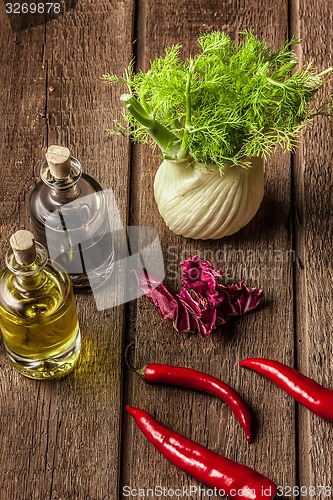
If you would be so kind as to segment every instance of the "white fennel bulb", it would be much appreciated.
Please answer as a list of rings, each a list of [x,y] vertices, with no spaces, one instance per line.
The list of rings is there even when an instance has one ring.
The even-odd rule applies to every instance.
[[[199,52],[185,60],[180,58],[180,45],[174,45],[166,49],[164,56],[151,61],[149,70],[135,72],[132,61],[123,76],[105,75],[105,80],[111,84],[118,82],[127,85],[129,91],[120,98],[126,109],[125,118],[129,125],[129,134],[136,142],[151,143],[160,147],[164,160],[156,175],[155,196],[159,210],[168,227],[177,234],[197,239],[214,239],[233,234],[248,223],[256,213],[263,198],[264,173],[262,157],[268,158],[278,145],[286,151],[293,151],[298,144],[300,129],[319,115],[332,115],[332,94],[321,103],[316,101],[317,92],[329,81],[328,74],[333,72],[333,67],[318,72],[311,64],[297,68],[297,56],[291,48],[297,41],[293,39],[286,41],[278,52],[248,31],[240,33],[242,40],[234,42],[226,33],[214,31],[198,36]],[[116,122],[113,133],[125,134],[124,126]],[[211,173],[204,169],[212,164]]]
[[[264,168],[263,159],[259,157],[249,159],[252,165],[249,169],[233,165],[226,165],[222,175],[218,167],[207,170],[201,164],[185,161],[164,160],[156,173],[154,185],[154,193],[160,214],[171,231],[182,236],[195,239],[218,239],[233,234],[246,225],[255,215],[262,201],[264,192]]]

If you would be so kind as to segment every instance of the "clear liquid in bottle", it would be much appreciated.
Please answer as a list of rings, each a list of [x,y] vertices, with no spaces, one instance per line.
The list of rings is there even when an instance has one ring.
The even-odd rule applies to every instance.
[[[41,179],[32,191],[30,199],[30,211],[35,233],[38,240],[46,246],[51,257],[62,265],[71,277],[75,290],[97,288],[109,278],[113,270],[114,262],[114,251],[106,199],[103,190],[96,180],[82,172],[81,163],[71,155],[68,149],[60,146],[49,146],[46,156],[46,161],[41,170]]]

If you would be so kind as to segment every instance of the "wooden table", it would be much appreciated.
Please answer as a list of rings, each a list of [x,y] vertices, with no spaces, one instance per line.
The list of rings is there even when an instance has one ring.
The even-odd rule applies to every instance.
[[[182,258],[195,254],[204,255],[236,278],[247,278],[252,285],[261,284],[267,299],[260,311],[234,321],[207,338],[175,333],[169,321],[163,321],[144,296],[135,302],[99,312],[91,295],[76,296],[83,339],[82,355],[78,368],[63,381],[35,382],[21,377],[10,367],[1,345],[1,480],[0,500],[112,500],[125,497],[124,485],[137,488],[185,488],[198,483],[167,462],[141,434],[123,408],[128,403],[144,408],[167,426],[232,459],[254,467],[281,486],[333,486],[333,425],[319,419],[267,380],[238,366],[240,360],[249,356],[263,356],[283,361],[332,388],[332,129],[327,121],[319,119],[304,132],[297,155],[277,153],[266,162],[266,196],[255,219],[236,235],[219,241],[194,241],[175,236],[164,226],[153,198],[153,179],[160,160],[145,147],[131,145],[127,138],[107,136],[106,130],[121,112],[120,87],[111,89],[99,79],[105,72],[121,73],[134,52],[137,68],[148,69],[149,60],[162,53],[166,45],[182,43],[185,56],[196,51],[195,41],[201,30],[222,29],[233,37],[247,27],[277,48],[291,33],[303,39],[298,51],[302,63],[312,60],[320,70],[333,64],[332,4],[325,0],[255,1],[232,0],[158,1],[148,0],[85,0],[65,3],[63,15],[45,22],[41,16],[6,15],[4,3],[0,7],[1,30],[0,47],[2,83],[0,117],[2,171],[0,189],[1,265],[10,235],[18,228],[30,228],[27,199],[39,176],[39,166],[48,144],[66,144],[83,163],[85,171],[96,177],[105,188],[113,188],[124,224],[156,227],[164,250],[167,285],[174,291],[179,285],[174,272]],[[171,387],[147,386],[124,366],[124,345],[135,341],[134,362],[139,365],[152,361],[178,364],[204,370],[230,383],[248,400],[256,420],[256,438],[250,447],[228,407],[212,397]],[[317,490],[312,498],[328,498]],[[202,491],[191,498],[205,498]]]

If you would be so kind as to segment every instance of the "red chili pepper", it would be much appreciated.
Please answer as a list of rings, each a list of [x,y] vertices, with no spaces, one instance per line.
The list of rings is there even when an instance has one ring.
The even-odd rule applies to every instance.
[[[241,361],[240,366],[249,368],[263,375],[272,381],[290,395],[297,401],[306,407],[320,417],[329,421],[333,422],[333,391],[324,387],[308,377],[302,374],[298,371],[284,364],[277,361],[261,358],[251,358]]]
[[[128,351],[132,344],[126,347],[125,358],[128,366],[136,373],[148,383],[164,383],[177,386],[204,392],[210,394],[219,398],[227,404],[244,430],[249,444],[252,440],[251,431],[251,416],[250,411],[246,403],[240,395],[231,387],[217,378],[203,372],[188,368],[161,364],[149,364],[138,370],[129,364],[127,357]]]
[[[159,423],[148,413],[140,409],[126,406],[127,412],[134,418],[140,429],[152,444],[172,463],[193,477],[211,488],[216,488],[221,495],[226,495],[235,500],[270,500],[274,498],[277,492],[277,487],[272,481],[251,468],[235,462],[216,453],[185,437],[166,428]]]

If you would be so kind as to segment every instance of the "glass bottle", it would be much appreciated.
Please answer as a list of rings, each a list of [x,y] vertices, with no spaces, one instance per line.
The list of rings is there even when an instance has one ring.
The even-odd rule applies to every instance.
[[[37,379],[59,378],[65,375],[74,367],[80,352],[80,333],[75,303],[72,283],[67,273],[62,269],[60,265],[49,260],[46,249],[39,243],[35,242],[33,235],[29,231],[19,230],[10,239],[10,246],[6,255],[6,267],[0,272],[0,326],[6,351],[13,366],[22,374],[30,378]]]
[[[82,172],[81,163],[70,154],[69,148],[53,145],[48,148],[46,155],[46,161],[41,169],[41,179],[33,189],[30,199],[30,211],[37,240],[45,245],[52,260],[59,262],[69,274],[76,290],[92,287],[98,288],[112,273],[114,262],[114,252],[109,220],[106,198],[102,189],[98,182],[90,176]]]

